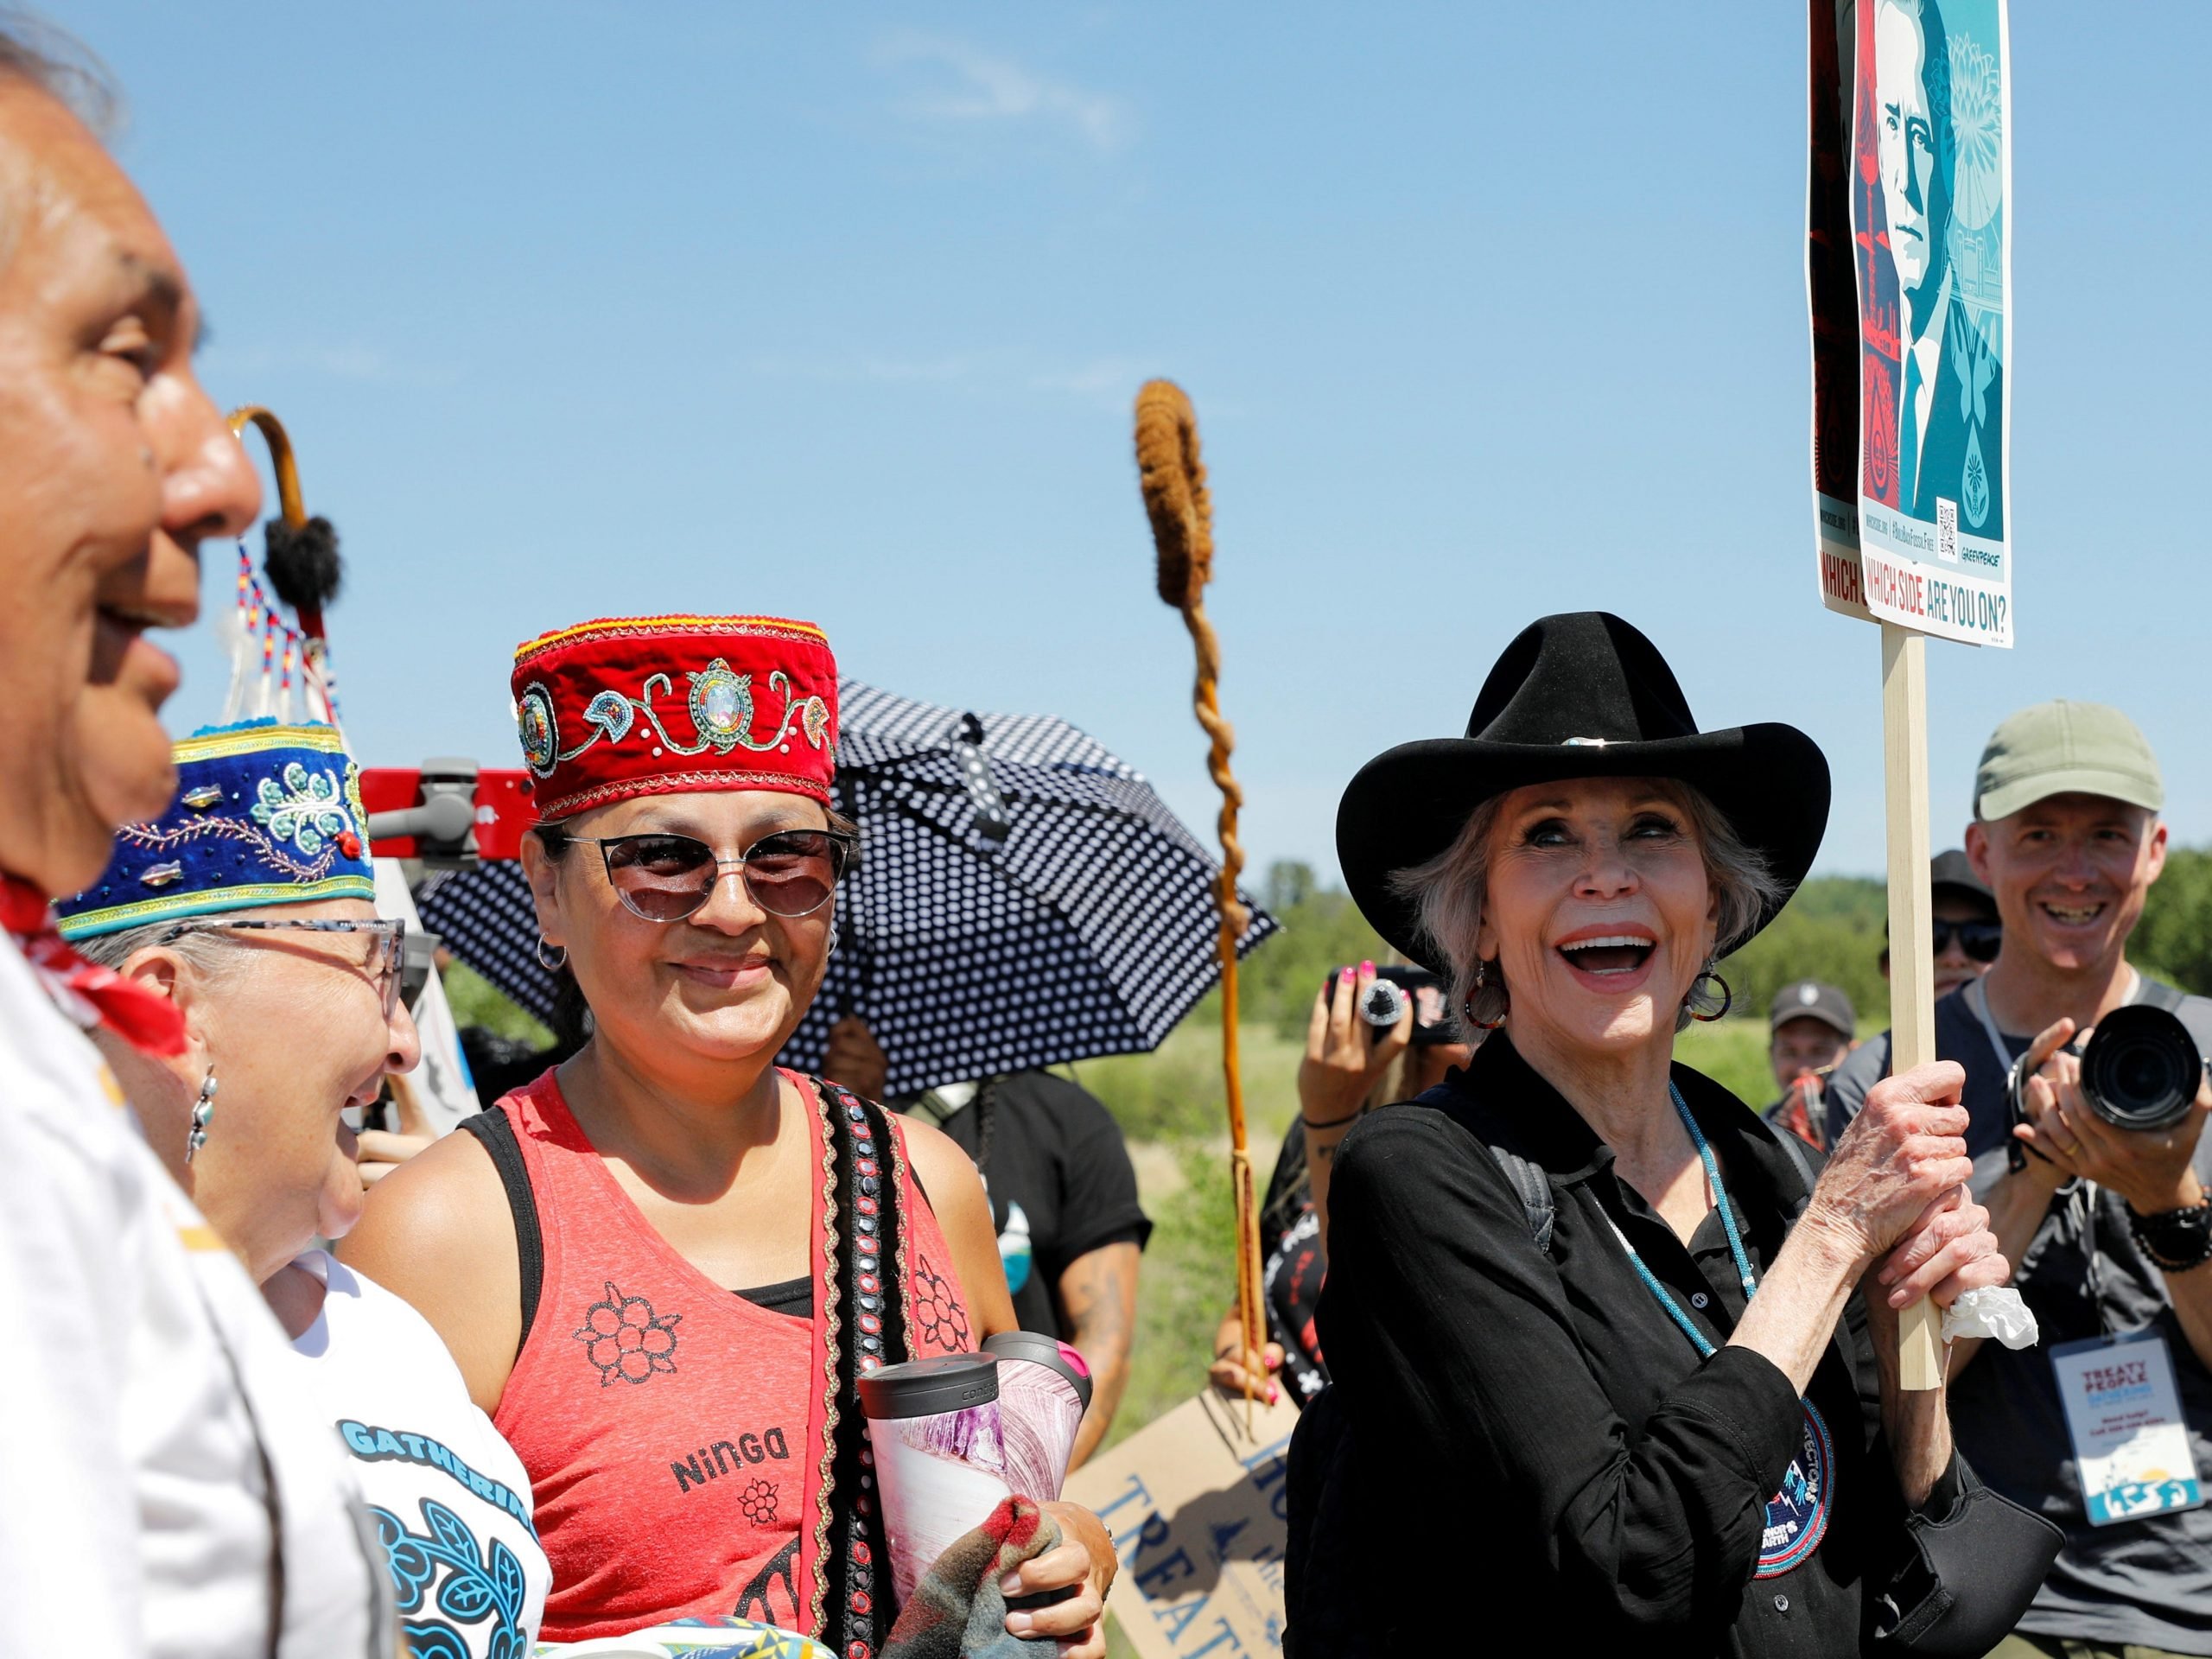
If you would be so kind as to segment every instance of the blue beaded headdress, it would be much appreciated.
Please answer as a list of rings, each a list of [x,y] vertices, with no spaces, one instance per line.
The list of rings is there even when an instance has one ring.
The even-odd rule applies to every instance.
[[[334,727],[256,721],[204,728],[175,745],[180,792],[167,812],[155,822],[128,824],[118,832],[109,867],[92,887],[57,906],[61,935],[73,940],[177,918],[343,898],[374,900],[374,881],[357,766]]]

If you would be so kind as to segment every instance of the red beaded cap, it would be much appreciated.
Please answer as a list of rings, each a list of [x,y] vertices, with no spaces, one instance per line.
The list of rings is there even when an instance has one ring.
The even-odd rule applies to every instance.
[[[512,682],[524,758],[534,780],[537,814],[546,822],[637,795],[723,790],[768,790],[799,794],[828,803],[835,769],[836,669],[826,637],[811,624],[777,618],[677,616],[598,620],[542,635],[518,647]]]

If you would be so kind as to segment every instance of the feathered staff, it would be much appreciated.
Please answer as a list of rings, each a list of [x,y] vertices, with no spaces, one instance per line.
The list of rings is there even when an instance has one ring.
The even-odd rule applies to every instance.
[[[1217,948],[1221,970],[1224,1061],[1237,1225],[1236,1268],[1239,1317],[1247,1355],[1259,1351],[1264,1342],[1257,1205],[1248,1145],[1238,1048],[1238,944],[1250,918],[1236,890],[1244,856],[1236,833],[1242,791],[1229,766],[1234,733],[1218,709],[1220,653],[1217,638],[1203,607],[1203,591],[1211,579],[1213,550],[1211,512],[1194,410],[1186,395],[1171,381],[1156,378],[1141,388],[1135,404],[1135,447],[1144,499],[1156,545],[1158,594],[1182,614],[1196,647],[1195,713],[1211,741],[1207,765],[1224,799],[1217,821],[1224,856],[1216,893],[1220,918]],[[1250,1432],[1254,1379],[1246,1365],[1246,1431]]]
[[[242,543],[238,600],[243,632],[233,675],[229,718],[244,714],[246,643],[257,632],[262,641],[262,681],[255,713],[283,715],[289,706],[292,664],[296,655],[311,714],[337,724],[334,682],[328,663],[322,611],[337,597],[344,573],[336,534],[328,519],[305,512],[293,448],[282,423],[266,408],[248,404],[232,412],[227,423],[239,436],[250,423],[261,431],[269,448],[278,488],[280,515],[266,523],[264,570],[276,597],[297,613],[298,629],[285,626],[260,591]],[[271,691],[270,676],[280,639],[283,645],[283,682]]]

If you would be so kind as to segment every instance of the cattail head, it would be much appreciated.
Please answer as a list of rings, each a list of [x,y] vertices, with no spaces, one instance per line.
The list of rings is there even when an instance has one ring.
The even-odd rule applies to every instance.
[[[1210,505],[1194,410],[1185,393],[1172,381],[1154,378],[1141,387],[1135,404],[1135,443],[1141,488],[1157,550],[1157,589],[1165,602],[1183,610],[1197,603],[1211,577],[1212,547]]]

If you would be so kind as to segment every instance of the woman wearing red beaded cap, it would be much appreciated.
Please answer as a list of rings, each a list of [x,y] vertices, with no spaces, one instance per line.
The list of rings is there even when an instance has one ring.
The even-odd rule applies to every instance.
[[[592,1013],[583,1050],[379,1183],[345,1256],[417,1306],[452,1347],[473,1393],[528,1466],[555,1580],[542,1631],[548,1640],[580,1641],[686,1616],[737,1615],[816,1636],[848,1659],[868,1659],[888,1630],[890,1583],[855,1379],[885,1362],[972,1350],[1014,1322],[985,1193],[968,1157],[940,1133],[772,1065],[819,988],[836,933],[835,886],[858,839],[828,808],[836,744],[836,663],[817,628],[778,619],[675,617],[594,621],[543,636],[518,648],[512,684],[540,821],[523,846],[549,965],[565,961]],[[1071,1638],[1068,1652],[1103,1655],[1097,1617],[1113,1555],[1094,1516],[1051,1503],[1065,1541],[1022,1567],[1023,1592],[1077,1586],[1070,1599],[1007,1615],[1013,1634]]]

